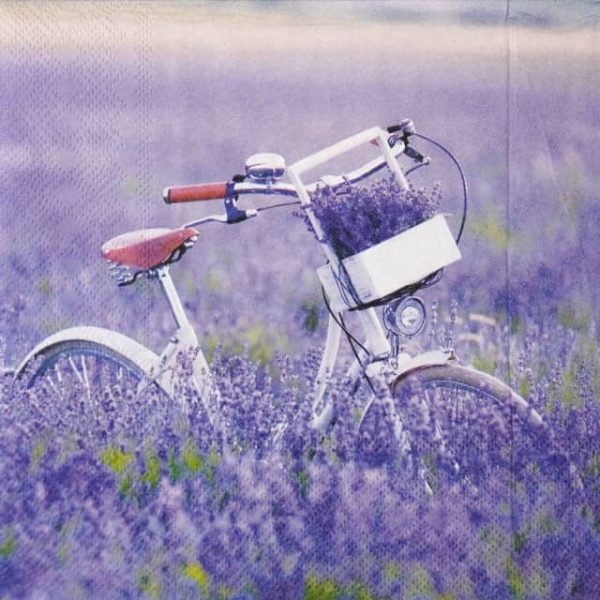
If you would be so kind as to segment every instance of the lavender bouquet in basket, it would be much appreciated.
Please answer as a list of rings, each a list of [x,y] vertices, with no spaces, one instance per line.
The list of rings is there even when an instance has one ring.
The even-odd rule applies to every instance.
[[[429,193],[425,188],[416,189],[412,186],[407,190],[403,190],[394,177],[390,176],[363,186],[347,186],[334,190],[327,186],[319,187],[311,196],[312,207],[322,226],[327,241],[342,260],[405,231],[434,216],[441,201],[441,191],[437,183]],[[303,215],[308,226],[312,230],[309,220]]]

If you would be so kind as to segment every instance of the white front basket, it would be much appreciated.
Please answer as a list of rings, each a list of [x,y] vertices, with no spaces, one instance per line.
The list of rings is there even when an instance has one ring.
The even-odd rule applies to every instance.
[[[338,312],[376,301],[408,285],[416,283],[439,269],[459,260],[461,256],[457,245],[443,215],[438,215],[408,230],[350,257],[342,259],[343,268],[338,264],[329,264],[318,269],[318,274],[329,300],[332,310]]]

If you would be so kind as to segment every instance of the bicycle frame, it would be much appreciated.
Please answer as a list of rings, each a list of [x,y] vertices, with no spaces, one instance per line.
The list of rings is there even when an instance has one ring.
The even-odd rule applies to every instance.
[[[169,272],[167,264],[152,269],[151,274],[160,284],[175,322],[176,331],[158,356],[134,340],[110,330],[94,327],[78,327],[65,330],[46,339],[30,352],[16,371],[17,377],[36,356],[54,344],[72,340],[83,340],[114,349],[132,363],[139,366],[148,380],[156,382],[170,398],[176,397],[180,381],[181,362],[187,353],[191,359],[190,381],[185,384],[192,385],[205,405],[211,424],[218,427],[218,390],[214,384],[208,363],[200,347],[198,337],[186,314]],[[400,141],[394,150],[391,146],[383,129],[375,127],[345,139],[291,165],[287,171],[292,184],[262,185],[243,183],[236,184],[235,193],[274,193],[299,197],[328,260],[334,264],[339,259],[329,244],[325,243],[322,229],[311,208],[309,194],[318,184],[305,185],[302,180],[303,174],[363,144],[374,143],[382,153],[384,161],[397,180],[402,189],[408,189],[408,182],[397,160],[397,155],[403,152],[404,144]],[[369,353],[354,361],[346,375],[353,381],[364,375],[372,380],[382,377],[388,382],[421,366],[444,364],[454,358],[450,350],[429,352],[413,357],[405,353],[397,355],[392,366],[390,359],[392,351],[385,332],[375,309],[369,308],[356,312],[363,331],[364,347]],[[312,425],[320,430],[326,429],[334,416],[332,403],[322,404],[328,382],[334,371],[338,356],[342,329],[334,317],[330,314],[325,345],[315,384]],[[360,169],[334,179],[342,181],[346,179],[359,180],[378,170],[384,164],[380,159],[369,162]],[[230,222],[218,215],[191,222],[188,226],[210,221]],[[245,212],[245,218],[256,216],[257,210]]]

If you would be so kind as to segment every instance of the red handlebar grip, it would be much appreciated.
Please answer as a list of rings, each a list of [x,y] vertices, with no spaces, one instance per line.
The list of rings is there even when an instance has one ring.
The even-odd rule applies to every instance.
[[[214,183],[198,184],[196,185],[171,187],[165,188],[163,196],[164,200],[167,204],[223,199],[227,194],[227,182],[216,182]]]

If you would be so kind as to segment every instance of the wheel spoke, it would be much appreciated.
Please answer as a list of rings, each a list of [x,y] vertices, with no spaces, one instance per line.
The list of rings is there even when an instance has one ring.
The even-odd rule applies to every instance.
[[[72,356],[70,356],[67,358],[69,365],[70,365],[73,372],[76,376],[80,383],[83,384],[84,382],[83,378],[79,372],[76,366]]]
[[[61,373],[59,363],[58,365],[58,362],[54,364],[54,370],[56,374],[58,383],[61,383],[63,378]]]
[[[547,431],[538,414],[504,384],[489,375],[453,365],[422,367],[405,379],[401,379],[392,386],[396,409],[410,443],[411,472],[428,487],[435,491],[442,479],[459,483],[466,489],[475,491],[487,480],[493,478],[496,483],[504,485],[507,495],[516,478],[521,481],[528,476],[528,466],[538,460],[533,452],[518,452],[521,446],[544,452],[548,451],[549,438],[544,437]],[[370,400],[360,421],[358,440],[358,457],[369,462],[396,461],[404,456],[398,444],[392,444],[393,434],[376,402]],[[515,463],[515,455],[521,459]]]
[[[90,389],[90,385],[86,363],[86,359],[85,355],[82,355],[81,358],[82,376],[83,380],[82,382],[85,386],[88,391]]]
[[[49,384],[52,389],[57,393],[57,395],[61,396],[57,386],[50,375],[46,375],[45,379]]]
[[[112,435],[131,435],[132,414],[126,419],[116,418],[128,413],[123,404],[128,397],[137,398],[139,393],[153,392],[147,382],[143,385],[143,370],[112,349],[96,343],[73,340],[51,346],[42,354],[36,357],[35,367],[22,371],[28,375],[27,387],[32,390],[32,396],[39,400],[42,422],[62,434],[67,434],[66,439],[73,435],[79,440],[89,439],[96,427],[103,426]],[[148,403],[148,419],[150,423],[154,416]]]

